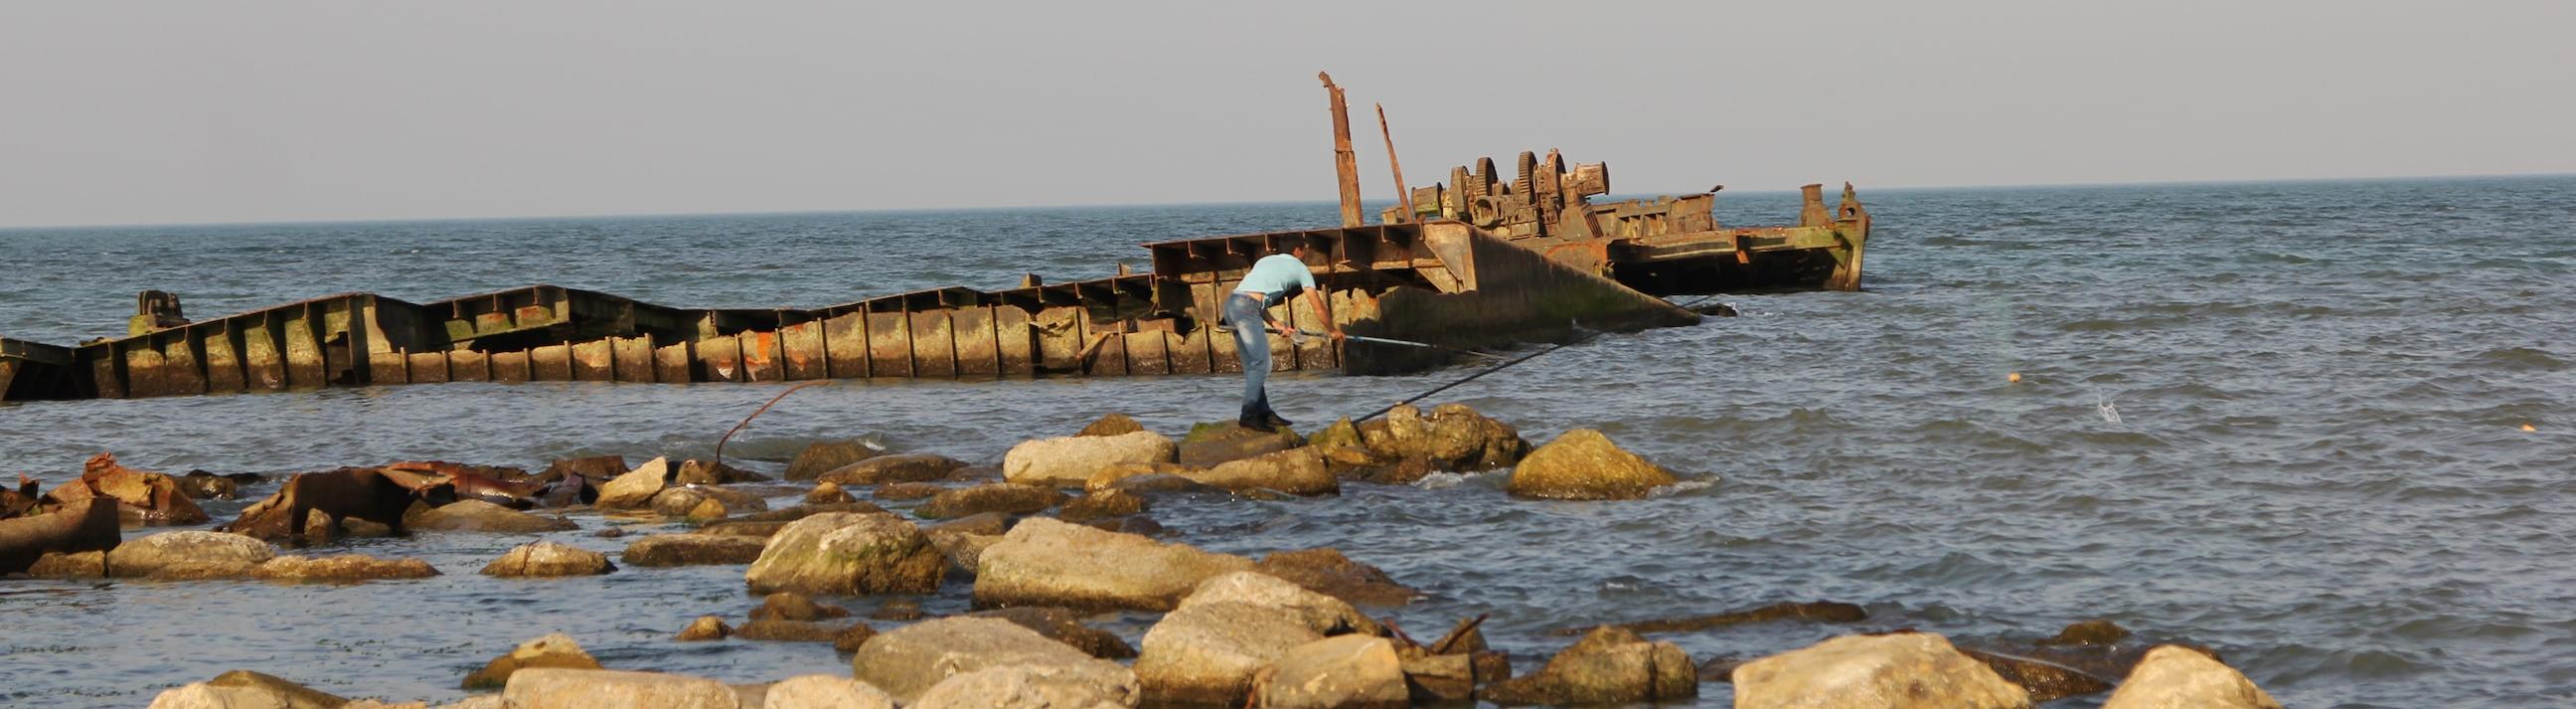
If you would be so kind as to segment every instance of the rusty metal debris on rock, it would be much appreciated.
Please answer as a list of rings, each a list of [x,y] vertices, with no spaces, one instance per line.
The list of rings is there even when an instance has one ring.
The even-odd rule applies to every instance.
[[[0,338],[0,401],[142,397],[444,382],[764,382],[827,379],[1156,375],[1237,372],[1232,337],[1216,336],[1217,305],[1255,259],[1302,242],[1335,318],[1349,334],[1472,350],[1569,339],[1579,328],[1616,331],[1695,324],[1701,317],[1666,300],[1666,296],[1797,289],[1858,290],[1871,219],[1849,184],[1830,208],[1819,185],[1805,185],[1799,220],[1792,226],[1727,227],[1713,218],[1714,192],[1595,203],[1612,189],[1605,163],[1567,164],[1556,151],[1520,153],[1507,173],[1489,157],[1451,170],[1447,182],[1411,189],[1373,225],[1364,224],[1343,91],[1326,75],[1344,227],[1149,242],[1153,271],[1050,284],[1031,276],[1015,289],[992,291],[953,287],[887,295],[815,309],[699,309],[670,307],[591,290],[537,285],[418,304],[364,292],[333,295],[206,320],[188,321],[175,294],[145,291],[125,335],[69,347]],[[1441,366],[1457,355],[1436,349],[1272,336],[1278,370],[1338,370],[1355,374],[1401,373]],[[1312,313],[1281,306],[1278,316],[1298,329],[1323,330]]]

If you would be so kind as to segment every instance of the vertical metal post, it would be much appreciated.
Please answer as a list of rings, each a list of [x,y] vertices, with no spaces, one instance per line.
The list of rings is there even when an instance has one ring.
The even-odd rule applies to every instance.
[[[1343,227],[1358,227],[1364,224],[1355,155],[1352,147],[1344,91],[1330,80],[1329,73],[1319,72],[1319,78],[1328,91],[1334,131],[1337,176],[1339,183],[1340,209]]]
[[[1409,191],[1401,174],[1401,170],[1382,104],[1373,104],[1378,115],[1382,135],[1384,139],[1393,179],[1401,208],[1402,221],[1408,223],[1415,221],[1416,217]]]

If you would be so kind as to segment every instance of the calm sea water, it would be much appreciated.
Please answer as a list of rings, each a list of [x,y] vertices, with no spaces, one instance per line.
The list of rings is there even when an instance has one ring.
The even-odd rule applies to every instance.
[[[1488,634],[1528,669],[1568,641],[1546,630],[1820,598],[1865,604],[1872,628],[1910,626],[1968,639],[2043,636],[2076,619],[2109,618],[2146,636],[2208,643],[2292,707],[2567,706],[2576,695],[2576,177],[1862,193],[1878,220],[1866,292],[1728,297],[1744,317],[1594,341],[1451,392],[1541,442],[1570,427],[1595,427],[1650,458],[1715,484],[1644,502],[1563,503],[1510,500],[1492,475],[1393,487],[1354,486],[1338,499],[1165,503],[1152,514],[1189,542],[1231,553],[1336,546],[1431,595],[1391,615],[1422,633],[1489,611]],[[1144,264],[1143,241],[1329,224],[1330,204],[1281,204],[996,211],[0,231],[0,334],[62,344],[120,332],[136,290],[171,289],[200,317],[357,289],[418,301],[539,282],[594,288],[676,306],[815,306],[928,286],[1007,287],[1026,271],[1066,280]],[[0,581],[1,705],[140,706],[160,688],[249,667],[352,695],[448,701],[464,672],[538,633],[568,631],[609,665],[757,681],[848,667],[820,644],[669,642],[691,616],[747,612],[739,567],[639,569],[575,580],[499,581],[472,572],[523,537],[428,533],[406,540],[355,540],[358,552],[429,559],[445,577],[355,586]],[[706,455],[718,434],[777,390],[774,386],[553,384],[471,384],[142,400],[0,405],[0,470],[65,479],[102,449],[144,469],[282,472],[423,458],[532,466],[569,454]],[[901,449],[990,461],[1018,439],[1067,433],[1102,412],[1125,411],[1166,432],[1231,414],[1237,379],[1218,376],[1053,381],[846,383],[791,396],[727,450],[775,468],[810,440],[870,435]],[[1386,378],[1297,375],[1273,381],[1284,414],[1307,422],[1360,413],[1467,373],[1462,369]],[[1792,649],[1851,628],[1776,623],[1670,636],[1700,659]],[[1722,223],[1791,221],[1795,195],[1727,193]],[[933,613],[963,610],[962,581],[923,603]],[[623,548],[584,531],[554,538],[598,550]],[[1134,640],[1152,616],[1103,619]],[[1708,683],[1699,706],[1726,706],[1728,686]]]

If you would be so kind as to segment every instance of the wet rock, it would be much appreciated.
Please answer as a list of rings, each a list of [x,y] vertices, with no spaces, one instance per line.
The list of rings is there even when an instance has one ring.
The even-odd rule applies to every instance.
[[[921,517],[937,519],[992,512],[1017,515],[1042,511],[1064,501],[1067,497],[1053,488],[1013,483],[994,483],[941,492],[914,511]]]
[[[791,522],[815,515],[826,513],[881,513],[886,511],[876,505],[865,502],[847,502],[826,504],[804,504],[781,509],[742,515],[735,521],[756,522]]]
[[[709,524],[696,530],[695,534],[714,536],[742,537],[765,540],[774,535],[791,522],[783,521],[755,521],[734,520]]]
[[[720,518],[729,512],[767,510],[767,505],[761,498],[744,492],[711,486],[688,485],[665,488],[653,497],[650,506],[655,513],[670,518],[684,518],[698,521],[707,515],[701,513],[701,507],[708,502],[717,503],[712,516]]]
[[[100,499],[69,503],[51,512],[0,520],[0,574],[26,570],[49,555],[104,551],[116,547],[123,538],[116,502]]]
[[[177,488],[182,495],[194,500],[232,500],[238,497],[238,483],[230,478],[203,471],[192,471],[175,479]]]
[[[761,709],[893,709],[892,698],[876,688],[847,678],[830,675],[814,674],[788,678],[771,685],[761,704]]]
[[[1012,525],[1012,516],[997,512],[988,512],[962,516],[929,526],[926,531],[934,533],[986,535],[998,535],[1006,533]]]
[[[1253,570],[1294,583],[1307,589],[1352,603],[1385,606],[1402,606],[1419,595],[1418,591],[1396,582],[1387,574],[1376,567],[1353,561],[1334,548],[1274,552],[1261,559]]]
[[[1076,436],[1103,437],[1117,436],[1145,430],[1143,426],[1133,418],[1121,413],[1112,413],[1105,415],[1087,425],[1076,434]]]
[[[243,535],[221,532],[193,531],[174,531],[160,533],[125,541],[106,553],[105,566],[108,576],[122,578],[148,577],[167,568],[193,566],[201,569],[212,566],[241,566],[235,577],[247,575],[248,569],[275,557],[268,543]],[[222,575],[191,575],[190,578],[224,578]]]
[[[1020,521],[1006,536],[980,554],[973,597],[978,606],[1049,605],[1082,608],[1125,608],[1160,611],[1172,609],[1203,580],[1226,573],[1250,569],[1252,562],[1241,557],[1208,553],[1187,545],[1158,543],[1143,536],[1102,531],[1049,518],[1035,517]]]
[[[735,630],[734,637],[747,640],[793,642],[831,642],[855,626],[851,623],[828,623],[806,620],[793,620],[768,618],[753,620]],[[866,628],[862,623],[854,627]]]
[[[741,700],[732,688],[712,679],[656,673],[587,669],[532,668],[513,674],[501,696],[511,709],[596,709],[604,707],[652,707],[656,709],[742,709]]]
[[[1177,449],[1172,439],[1153,432],[1142,430],[1114,436],[1082,436],[1029,440],[1016,445],[1004,456],[1003,475],[1008,482],[1051,487],[1083,486],[1094,474],[1111,464],[1173,462]]]
[[[818,603],[804,594],[783,591],[765,595],[762,603],[749,613],[751,620],[769,620],[814,621],[824,619],[848,617],[851,611],[838,606]]]
[[[877,609],[869,614],[868,619],[884,621],[913,621],[924,617],[919,602],[908,598],[891,598],[883,601]]]
[[[2096,619],[2070,624],[2054,637],[2038,641],[2043,645],[2111,645],[2130,637],[2130,632],[2110,620]]]
[[[1941,706],[1971,709],[2029,707],[2033,703],[2025,690],[2004,680],[1984,664],[1959,652],[1942,636],[1926,633],[1897,633],[1893,634],[1840,636],[1805,648],[1761,658],[1737,667],[1732,674],[1737,705],[1746,709],[1827,706]]]
[[[890,514],[825,513],[795,521],[769,539],[763,552],[746,572],[746,582],[754,593],[790,590],[808,593],[873,594],[878,593],[935,593],[948,566],[946,558],[914,524]]]
[[[1308,590],[1286,580],[1256,572],[1245,571],[1224,574],[1209,578],[1200,584],[1180,603],[1180,607],[1224,603],[1242,603],[1284,613],[1322,636],[1358,633],[1383,636],[1388,632],[1382,626],[1344,601]]]
[[[1184,477],[1229,491],[1271,490],[1297,495],[1320,495],[1339,494],[1339,480],[1325,468],[1321,451],[1310,448],[1297,448],[1224,463],[1203,471],[1184,473]]]
[[[1513,427],[1491,419],[1461,404],[1443,404],[1426,416],[1409,404],[1391,408],[1384,417],[1357,427],[1364,444],[1378,455],[1393,459],[1421,457],[1443,470],[1476,471],[1514,466],[1530,448]]]
[[[881,689],[907,704],[949,676],[989,668],[1015,665],[1060,668],[1076,675],[1084,684],[1116,685],[1133,682],[1133,675],[1115,663],[1097,659],[1012,622],[990,618],[956,617],[926,621],[875,636],[857,651],[852,660],[855,678]]]
[[[892,501],[926,499],[934,496],[948,489],[938,484],[909,482],[896,482],[878,485],[871,494],[875,499]]]
[[[969,617],[994,618],[1010,621],[1097,658],[1112,660],[1134,658],[1137,651],[1115,634],[1080,623],[1082,615],[1072,609],[1031,606],[988,610],[969,613]]]
[[[534,668],[560,668],[596,670],[602,666],[570,637],[560,633],[555,633],[524,642],[508,653],[490,661],[481,669],[469,674],[460,685],[466,689],[486,689],[502,687],[518,672]]]
[[[26,569],[28,575],[35,578],[60,579],[106,578],[106,552],[86,551],[71,553],[47,553]]]
[[[1081,523],[1099,519],[1139,514],[1148,510],[1150,506],[1142,496],[1115,489],[1110,489],[1084,495],[1064,502],[1058,513],[1058,518],[1068,522]]]
[[[309,688],[278,677],[244,670],[235,670],[221,675],[207,682],[189,684],[163,692],[149,705],[151,709],[239,709],[253,707],[264,709],[340,709],[350,703],[347,699]]]
[[[982,553],[1003,539],[1002,535],[989,535],[949,533],[932,535],[934,544],[949,562],[951,571],[971,577],[977,573]]]
[[[718,616],[709,615],[696,618],[674,638],[678,641],[708,641],[724,639],[732,634],[733,629]]]
[[[927,690],[906,709],[1016,709],[1070,707],[1094,709],[1138,706],[1141,696],[1134,674],[1123,669],[1113,672],[1087,667],[1007,665],[953,675]]]
[[[2111,689],[2114,683],[2107,678],[2097,677],[2078,669],[2034,658],[1983,651],[1962,647],[1958,651],[1979,661],[2006,681],[2023,688],[2035,705],[2067,697],[2098,693]]]
[[[546,469],[537,475],[536,479],[549,481],[562,480],[569,476],[577,476],[594,482],[612,479],[630,470],[622,456],[618,455],[593,456],[552,460]]]
[[[1637,633],[1691,632],[1741,624],[1787,620],[1826,623],[1850,623],[1867,619],[1866,609],[1854,604],[1826,601],[1811,602],[1784,602],[1712,615],[1662,619],[1615,625]],[[1575,635],[1588,632],[1589,627],[1558,629],[1559,635]]]
[[[851,503],[855,499],[839,485],[835,483],[824,482],[818,484],[806,493],[803,499],[806,503],[813,504]]]
[[[1573,429],[1528,454],[1513,471],[1506,491],[1518,497],[1576,500],[1619,500],[1644,498],[1652,489],[1678,482],[1668,471],[1618,447],[1596,430]]]
[[[1091,492],[1115,489],[1141,493],[1174,492],[1203,492],[1222,491],[1217,488],[1185,478],[1183,474],[1196,472],[1196,469],[1171,463],[1121,463],[1104,467],[1085,482],[1084,489]]]
[[[636,509],[649,507],[654,497],[671,484],[671,467],[667,459],[658,457],[634,469],[599,485],[598,496],[593,505],[603,509]]]
[[[1195,424],[1178,445],[1177,463],[1192,467],[1207,467],[1290,449],[1305,445],[1305,438],[1286,428],[1268,432],[1244,428],[1234,421]]]
[[[119,502],[121,517],[139,525],[192,525],[211,521],[210,517],[185,494],[176,480],[165,474],[135,470],[119,465],[113,454],[101,452],[87,461],[79,484],[56,487],[48,496],[62,504],[87,498],[94,491]]]
[[[844,486],[874,485],[891,482],[927,482],[942,479],[967,466],[964,462],[933,454],[902,454],[877,456],[829,471],[819,477],[819,481],[830,482]]]
[[[342,554],[321,557],[287,556],[275,557],[254,567],[252,577],[264,580],[346,583],[359,581],[426,578],[440,575],[438,571],[426,562],[416,559],[384,559],[358,554]]]
[[[1416,655],[1400,652],[1402,669],[1417,701],[1428,703],[1471,701],[1475,696],[1476,688],[1510,679],[1511,673],[1508,658],[1501,652],[1477,651],[1430,655]]]
[[[786,480],[797,481],[818,479],[825,473],[877,456],[882,451],[858,441],[826,441],[811,444],[792,459],[784,474]]]
[[[769,481],[768,477],[728,464],[720,466],[711,461],[697,460],[684,460],[672,477],[673,484],[714,486],[738,483]]]
[[[1685,651],[1670,642],[1649,642],[1626,630],[1607,626],[1597,629],[1554,657],[1536,673],[1504,681],[1488,688],[1484,698],[1500,704],[1554,704],[1630,702],[1696,698],[1699,673]]]
[[[608,527],[594,531],[590,536],[597,538],[608,539],[621,538],[627,535],[627,530],[623,527]]]
[[[423,530],[529,534],[576,529],[578,524],[560,517],[542,516],[509,508],[482,500],[465,500],[423,511],[406,519],[406,527]]]
[[[1146,633],[1134,668],[1149,697],[1162,701],[1214,703],[1242,697],[1251,689],[1256,673],[1296,647],[1337,634],[1383,635],[1384,628],[1342,601],[1311,592],[1286,581],[1258,573],[1236,572],[1208,578]]]
[[[1252,687],[1257,706],[1267,709],[1405,709],[1413,704],[1402,664],[1389,639],[1359,635],[1331,637],[1297,646],[1257,673]]]
[[[2167,645],[2152,649],[2103,704],[2101,709],[2279,709],[2280,704],[2241,673],[2204,653],[2186,647]]]
[[[763,537],[702,534],[657,534],[641,537],[631,542],[619,556],[624,563],[641,567],[663,567],[693,565],[747,564],[755,562],[767,544]]]
[[[1307,445],[1321,449],[1344,448],[1365,448],[1366,443],[1355,424],[1347,417],[1343,417],[1319,431],[1309,439]]]
[[[485,575],[504,577],[546,577],[607,574],[617,569],[604,554],[549,541],[540,541],[513,548],[478,572]]]

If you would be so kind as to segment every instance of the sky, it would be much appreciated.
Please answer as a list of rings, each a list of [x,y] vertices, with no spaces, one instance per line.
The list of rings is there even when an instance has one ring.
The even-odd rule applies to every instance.
[[[1383,103],[1410,182],[1419,187],[1476,158],[1560,148],[1571,162],[1606,161],[1617,193],[1770,190],[1847,180],[1868,188],[2556,173],[2576,172],[2575,4],[2563,0],[2074,2],[2025,0],[1774,2],[1225,2],[931,3],[454,0],[416,3],[0,0],[0,226],[240,222],[1329,200],[1336,195],[1322,69],[1349,91],[1363,190],[1373,199],[1394,195],[1371,104]]]

